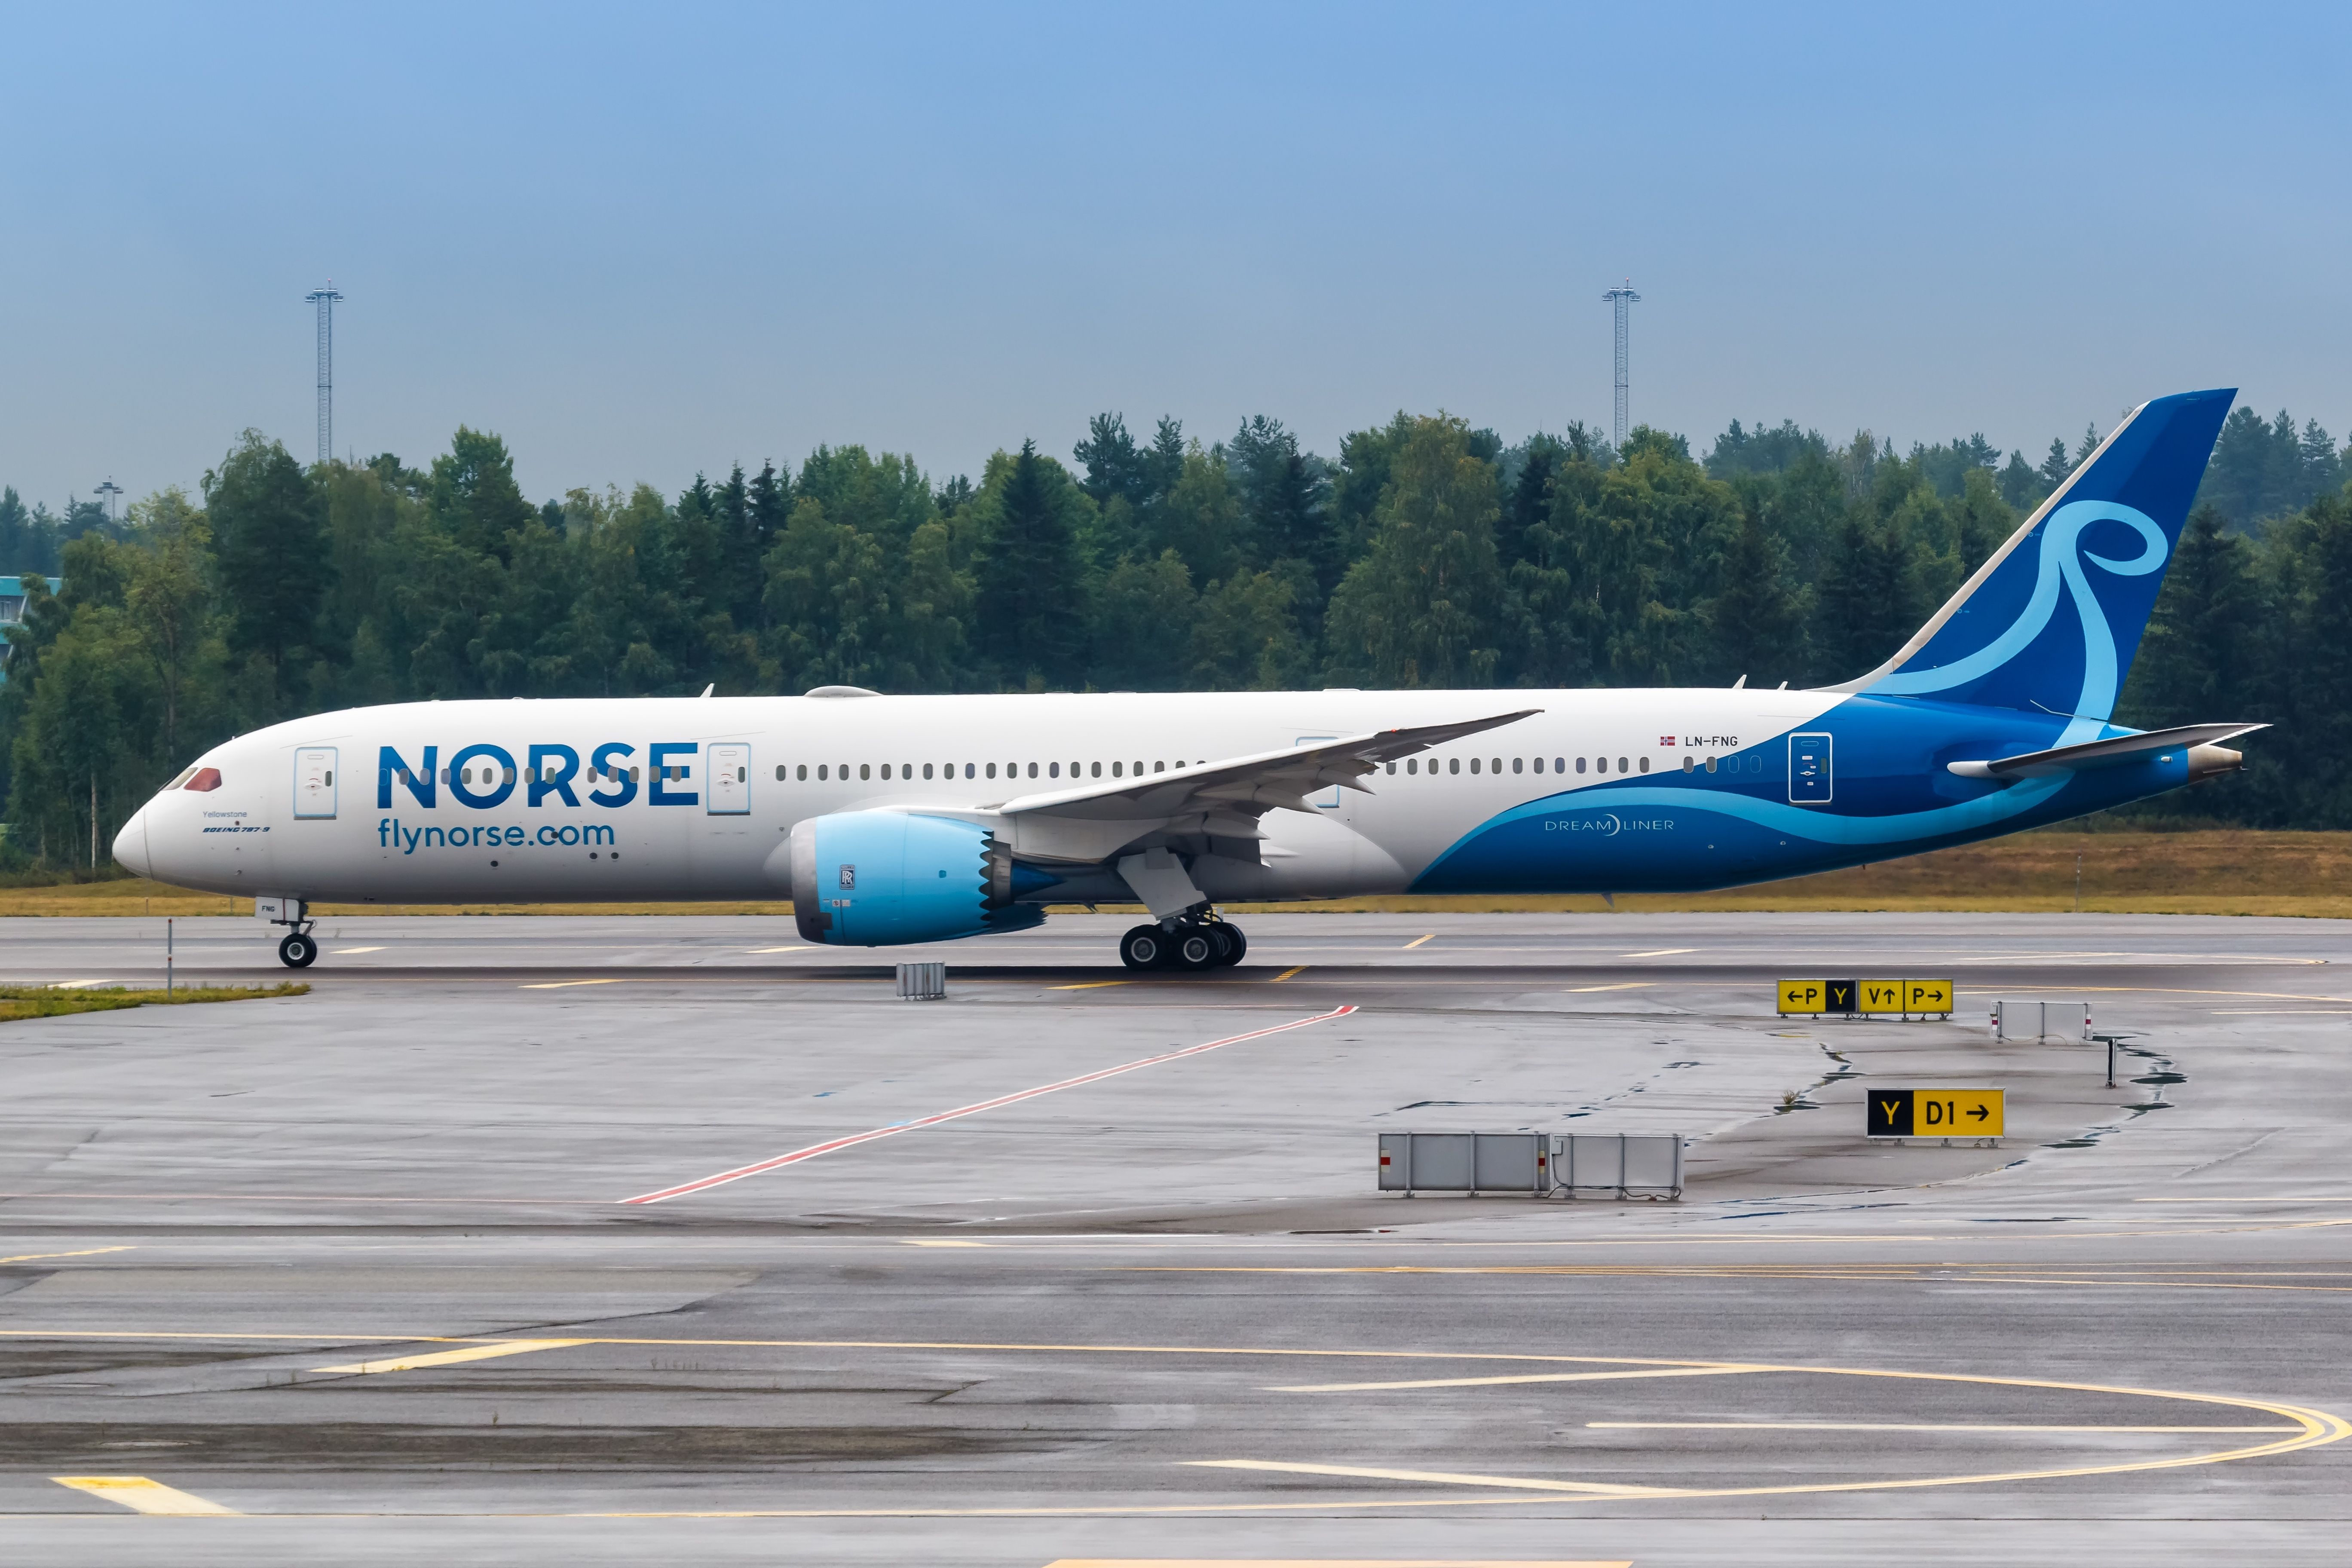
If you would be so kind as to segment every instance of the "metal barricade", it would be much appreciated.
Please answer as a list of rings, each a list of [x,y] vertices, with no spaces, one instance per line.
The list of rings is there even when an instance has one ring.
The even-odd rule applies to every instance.
[[[1572,1196],[1580,1191],[1606,1191],[1622,1199],[1635,1196],[1678,1199],[1684,1188],[1684,1139],[1681,1134],[1558,1134],[1551,1139],[1551,1166],[1559,1188]]]
[[[943,999],[946,995],[945,965],[943,962],[899,963],[896,965],[896,998],[903,1000]]]
[[[1418,1132],[1382,1132],[1378,1135],[1378,1190],[1400,1192],[1410,1197],[1416,1192],[1511,1193],[1541,1195],[1550,1191],[1550,1139],[1546,1133]]]
[[[1990,1024],[1993,1041],[2059,1039],[2094,1042],[2092,1011],[2088,1001],[2011,1001],[1996,999],[1990,1004]]]

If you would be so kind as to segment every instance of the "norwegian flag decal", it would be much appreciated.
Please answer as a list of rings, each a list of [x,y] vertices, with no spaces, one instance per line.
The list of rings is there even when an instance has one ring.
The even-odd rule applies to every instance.
[[[1658,743],[1661,747],[1671,748],[1677,744],[1677,738],[1674,735],[1662,735]]]

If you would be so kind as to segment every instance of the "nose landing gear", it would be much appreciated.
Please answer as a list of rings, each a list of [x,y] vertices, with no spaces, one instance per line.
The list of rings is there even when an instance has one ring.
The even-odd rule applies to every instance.
[[[291,968],[308,968],[319,955],[320,948],[311,932],[315,922],[307,918],[307,906],[301,900],[289,899],[262,901],[259,912],[268,916],[272,923],[290,927],[290,932],[279,943],[278,955],[282,963]]]
[[[1155,924],[1139,925],[1124,933],[1119,945],[1120,957],[1127,969],[1137,971],[1161,969],[1194,972],[1238,964],[1246,951],[1246,940],[1238,927],[1221,920],[1187,919],[1174,922],[1172,929]]]

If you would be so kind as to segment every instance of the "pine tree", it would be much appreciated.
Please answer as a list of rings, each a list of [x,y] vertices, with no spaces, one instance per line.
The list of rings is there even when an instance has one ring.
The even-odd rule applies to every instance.
[[[1085,642],[1080,574],[1074,531],[1058,489],[1066,484],[1057,467],[1036,454],[1034,440],[1026,440],[1010,463],[978,567],[979,616],[982,647],[1015,683],[1032,675],[1050,685],[1073,684],[1080,678],[1076,660]]]
[[[1805,595],[1787,577],[1786,547],[1771,536],[1752,513],[1744,513],[1721,562],[1722,591],[1706,605],[1706,619],[1713,637],[1719,676],[1732,679],[1743,675],[1758,685],[1802,679],[1807,666]]]
[[[2039,472],[2045,488],[2045,494],[2055,491],[2074,471],[2074,462],[2069,458],[2065,445],[2061,438],[2053,437]]]

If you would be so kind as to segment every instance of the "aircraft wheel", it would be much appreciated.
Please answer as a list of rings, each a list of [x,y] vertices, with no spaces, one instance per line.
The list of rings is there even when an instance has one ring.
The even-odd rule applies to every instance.
[[[1122,937],[1119,948],[1120,958],[1127,968],[1140,971],[1162,967],[1168,963],[1173,945],[1168,934],[1156,925],[1146,924],[1133,928]]]
[[[1220,922],[1210,929],[1219,936],[1221,942],[1221,954],[1218,962],[1221,966],[1233,966],[1241,963],[1247,951],[1247,940],[1240,927],[1227,922]]]
[[[1211,935],[1208,927],[1181,927],[1173,935],[1171,966],[1183,971],[1201,971],[1214,966],[1221,956],[1222,945]]]
[[[279,944],[278,954],[283,963],[293,968],[308,968],[320,953],[315,939],[305,933],[297,932],[286,936]]]

